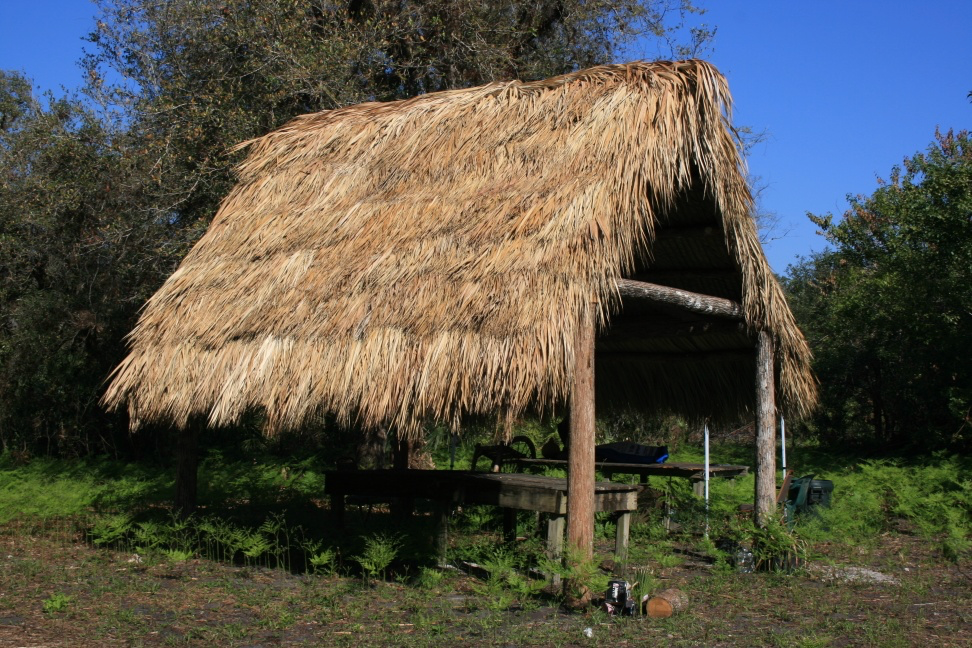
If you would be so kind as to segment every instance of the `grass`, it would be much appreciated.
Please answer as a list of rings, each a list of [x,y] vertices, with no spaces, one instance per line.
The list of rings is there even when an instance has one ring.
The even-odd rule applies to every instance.
[[[886,460],[854,463],[806,448],[799,454],[807,470],[835,482],[833,507],[797,520],[793,537],[807,543],[813,563],[869,567],[894,576],[901,584],[833,583],[807,572],[739,574],[716,544],[719,534],[750,532],[735,514],[735,504],[751,500],[752,478],[712,482],[713,500],[708,515],[710,539],[701,536],[706,514],[685,483],[655,484],[670,500],[683,532],[669,535],[660,523],[664,507],[639,511],[628,561],[607,572],[596,567],[609,553],[613,531],[611,520],[599,517],[598,560],[574,572],[545,561],[534,515],[521,516],[519,533],[529,539],[508,546],[501,543],[501,518],[489,508],[469,507],[456,517],[449,556],[479,564],[486,569],[470,573],[435,568],[430,519],[420,514],[407,522],[392,517],[385,507],[350,509],[347,532],[335,534],[320,506],[320,470],[311,462],[254,464],[211,455],[203,472],[203,512],[187,521],[172,517],[164,506],[172,485],[166,471],[103,461],[65,462],[41,460],[22,466],[0,458],[0,644],[99,645],[251,645],[273,643],[362,646],[379,645],[705,645],[828,646],[961,645],[972,630],[969,539],[970,523],[968,460],[938,456],[923,463]],[[638,583],[639,595],[674,585],[689,593],[690,611],[668,620],[618,619],[593,609],[568,615],[538,573],[558,571],[563,578],[587,584],[598,596],[613,575]],[[721,461],[746,462],[732,446],[715,451]],[[676,459],[697,458],[683,447]]]

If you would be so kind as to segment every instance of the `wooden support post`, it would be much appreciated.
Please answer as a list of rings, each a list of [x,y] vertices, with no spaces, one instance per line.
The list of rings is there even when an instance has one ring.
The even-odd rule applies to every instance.
[[[408,439],[396,436],[396,444],[393,450],[393,466],[395,470],[405,470],[409,468],[413,445]]]
[[[630,511],[622,511],[618,517],[616,525],[616,536],[615,551],[616,557],[619,561],[623,562],[627,561],[629,540],[631,517]]]
[[[757,396],[755,484],[755,503],[754,512],[756,525],[764,526],[768,517],[773,514],[776,500],[775,421],[776,423],[774,360],[773,339],[769,332],[761,329],[757,338],[756,382]]]
[[[565,520],[563,516],[558,514],[551,514],[547,522],[547,529],[546,548],[548,558],[554,563],[559,563],[562,557],[563,551],[564,532]],[[552,585],[556,586],[560,586],[560,573],[554,572],[548,575]]]
[[[181,517],[187,517],[196,511],[197,503],[199,451],[198,447],[201,424],[195,420],[189,420],[185,426],[176,431],[177,438],[176,447],[177,470],[174,499],[174,508]]]
[[[508,543],[512,543],[516,541],[517,527],[517,510],[512,508],[503,508],[503,519],[504,541]]]
[[[332,492],[330,495],[330,509],[332,517],[332,520],[336,528],[343,528],[345,517],[345,496],[344,492]]]
[[[594,452],[595,440],[594,348],[595,344],[595,323],[592,308],[580,315],[574,347],[574,378],[570,399],[570,428],[567,485],[567,504],[568,508],[567,539],[571,549],[577,551],[580,559],[591,559],[593,554],[595,458]]]
[[[412,442],[396,433],[396,441],[393,450],[393,468],[396,470],[408,470],[414,446]],[[404,495],[391,503],[390,509],[393,517],[400,520],[406,519],[412,515],[415,509],[413,498]]]
[[[436,545],[438,564],[440,568],[448,566],[447,553],[448,555],[448,536],[450,504],[445,502],[438,502],[436,505],[437,523],[436,534]]]
[[[700,480],[691,480],[694,495],[700,498],[704,498],[705,493],[704,490],[704,481]]]

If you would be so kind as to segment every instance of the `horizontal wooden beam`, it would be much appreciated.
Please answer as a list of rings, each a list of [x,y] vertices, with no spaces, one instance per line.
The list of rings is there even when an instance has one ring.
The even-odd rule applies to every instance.
[[[652,283],[635,281],[628,279],[622,279],[617,282],[618,291],[623,301],[628,299],[675,306],[694,313],[740,320],[744,319],[743,307],[738,303],[728,299],[701,294]]]
[[[655,265],[651,268],[640,272],[631,280],[652,282],[666,284],[690,281],[698,282],[719,281],[739,281],[739,272],[734,269],[703,269],[693,268],[689,269],[673,267],[660,268]]]
[[[701,319],[690,321],[679,321],[648,315],[640,315],[616,317],[599,337],[610,339],[629,337],[648,338],[671,338],[690,337],[723,334],[747,333],[745,325],[742,321],[722,319]]]
[[[710,351],[699,351],[693,352],[685,351],[669,352],[647,351],[597,351],[595,355],[597,360],[635,360],[639,362],[669,362],[680,363],[693,360],[698,361],[716,360],[733,361],[752,361],[755,356],[753,350],[737,349],[717,349]]]
[[[722,230],[716,226],[688,226],[686,227],[661,227],[656,232],[656,240],[663,239],[693,239],[722,237]]]

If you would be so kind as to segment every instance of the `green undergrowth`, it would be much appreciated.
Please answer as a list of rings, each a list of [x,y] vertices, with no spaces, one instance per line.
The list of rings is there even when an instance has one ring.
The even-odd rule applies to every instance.
[[[815,506],[790,522],[795,534],[810,543],[836,542],[852,545],[865,545],[879,542],[883,533],[894,532],[914,534],[939,543],[944,558],[955,561],[972,554],[972,458],[938,454],[921,457],[869,459],[816,446],[791,446],[788,462],[796,477],[804,476],[833,482],[834,490],[830,507]],[[707,527],[713,533],[738,533],[737,505],[752,502],[755,476],[751,473],[731,480],[714,479],[710,483],[710,502],[708,512],[698,499],[692,497],[686,480],[651,484],[670,497],[674,511],[673,518],[688,530],[696,533]],[[718,445],[711,450],[711,462],[753,465],[752,448],[738,445]],[[669,460],[683,462],[701,462],[704,456],[697,448],[683,447]]]
[[[881,460],[865,461],[849,469],[838,471],[821,471],[816,477],[833,480],[835,488],[832,506],[818,510],[798,521],[800,532],[810,540],[820,542],[837,540],[847,543],[866,544],[876,542],[882,534],[893,531],[916,534],[939,542],[944,556],[953,562],[972,552],[972,462],[967,458],[936,456],[923,461]]]
[[[91,514],[124,512],[131,513],[168,503],[174,490],[174,470],[168,466],[146,463],[133,463],[97,458],[67,460],[63,459],[35,458],[23,464],[3,455],[0,459],[0,524],[19,518],[49,519]],[[289,500],[305,501],[323,496],[323,472],[315,466],[313,460],[288,461],[269,456],[247,461],[226,459],[219,451],[210,451],[199,465],[199,501],[203,507],[224,508],[244,504],[251,508],[272,508],[276,511]]]
[[[23,465],[4,455],[0,460],[0,524],[5,524],[15,519],[46,520],[84,516],[103,510],[122,508],[137,509],[170,497],[172,481],[170,476],[158,469],[102,459],[66,460],[37,458]]]
[[[338,573],[429,582],[433,577],[427,567],[435,563],[433,518],[419,501],[419,515],[404,519],[392,515],[386,506],[349,504],[348,527],[340,532],[331,527],[323,502],[323,470],[311,459],[290,462],[273,456],[241,461],[211,450],[200,467],[200,511],[185,521],[173,515],[168,507],[173,485],[169,467],[94,459],[74,461],[39,459],[21,465],[6,457],[0,458],[0,526],[22,521],[66,521],[94,546],[118,549],[152,559],[180,561],[195,558],[312,573]],[[753,474],[729,480],[713,479],[708,508],[684,479],[653,479],[631,526],[630,562],[664,569],[682,563],[676,545],[688,543],[717,564],[730,568],[731,558],[717,541],[794,547],[804,551],[820,543],[863,545],[878,543],[883,533],[898,532],[919,535],[937,544],[946,560],[966,559],[972,550],[972,466],[968,459],[938,455],[922,461],[863,460],[808,447],[791,450],[798,474],[834,481],[832,505],[790,520],[787,529],[761,541],[749,520],[738,513],[738,505],[752,501]],[[538,583],[521,575],[558,571],[543,555],[542,518],[524,511],[518,515],[518,543],[504,546],[501,538],[502,516],[496,508],[469,506],[458,510],[452,521],[450,560],[479,563],[492,575],[488,587],[518,600],[535,592]],[[749,448],[720,444],[712,449],[712,463],[753,463],[746,458]],[[609,514],[598,514],[596,538],[607,547],[613,542],[614,524]],[[671,461],[700,462],[701,451],[683,446]]]
[[[271,456],[248,459],[210,451],[200,471],[200,510],[186,520],[173,515],[168,504],[173,487],[170,467],[96,460],[78,461],[35,460],[23,465],[0,457],[0,534],[5,542],[48,545],[47,557],[11,550],[0,570],[8,596],[19,595],[17,614],[32,608],[45,624],[80,624],[96,618],[99,631],[140,646],[141,638],[177,628],[180,645],[247,645],[280,642],[284,632],[296,643],[331,645],[638,645],[646,642],[676,645],[845,645],[844,636],[859,636],[858,645],[911,645],[926,634],[925,606],[935,600],[937,634],[960,636],[969,616],[961,576],[970,556],[970,463],[967,459],[937,455],[922,460],[860,459],[809,446],[791,449],[796,473],[834,481],[832,506],[758,531],[737,506],[752,501],[753,476],[712,480],[710,507],[694,495],[687,479],[653,480],[632,521],[628,559],[621,563],[612,554],[615,527],[610,514],[597,513],[595,561],[552,561],[545,555],[544,516],[519,511],[516,542],[503,542],[503,514],[493,506],[461,506],[451,517],[448,559],[464,571],[436,567],[434,512],[419,499],[414,515],[403,516],[387,505],[351,497],[342,530],[333,526],[323,501],[322,467],[311,460],[294,461]],[[690,612],[665,620],[635,623],[592,609],[569,615],[559,606],[586,591],[599,598],[615,576],[634,584],[637,599],[675,585],[688,593]],[[824,584],[798,568],[806,556],[809,560],[876,566],[901,580],[898,589],[857,583]],[[712,463],[752,464],[747,447],[714,445]],[[756,564],[771,571],[754,574],[738,573],[733,548],[750,546]],[[31,520],[66,521],[73,531],[67,538],[37,532],[47,528]],[[672,461],[701,461],[700,451],[682,446]],[[929,588],[945,578],[949,585],[939,599],[929,599]],[[553,575],[569,585],[566,592],[548,586]]]

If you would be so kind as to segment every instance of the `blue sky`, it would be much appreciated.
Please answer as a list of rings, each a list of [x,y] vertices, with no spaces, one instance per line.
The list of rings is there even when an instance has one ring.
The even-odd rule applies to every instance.
[[[781,273],[798,258],[825,247],[805,212],[841,214],[847,207],[846,194],[871,194],[879,176],[885,177],[905,156],[925,149],[933,139],[935,128],[972,129],[972,105],[966,96],[972,88],[972,3],[968,0],[925,0],[921,3],[896,0],[819,0],[815,2],[789,2],[785,0],[697,0],[708,12],[702,19],[718,29],[713,51],[706,55],[728,78],[735,101],[735,123],[766,133],[766,140],[751,151],[748,168],[766,184],[762,194],[762,208],[779,216],[780,224],[766,250],[773,268]],[[82,53],[82,37],[92,29],[95,7],[86,0],[5,0],[0,21],[0,68],[25,71],[41,90],[79,86],[82,75],[76,64]]]

